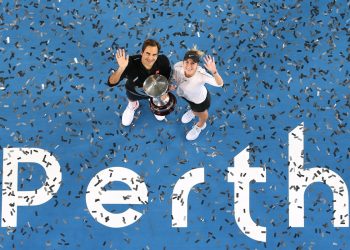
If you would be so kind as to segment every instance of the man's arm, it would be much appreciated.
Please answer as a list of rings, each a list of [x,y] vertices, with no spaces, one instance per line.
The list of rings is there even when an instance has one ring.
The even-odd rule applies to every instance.
[[[165,58],[161,61],[162,65],[162,75],[166,77],[169,81],[171,76],[172,70],[171,65],[169,59],[168,60],[167,56],[163,55],[163,58]]]
[[[129,56],[125,54],[125,50],[123,49],[118,49],[116,55],[116,60],[118,65],[119,65],[118,69],[111,74],[108,80],[108,85],[113,86],[117,84],[118,84],[121,79],[121,77],[125,70],[129,62]]]
[[[178,67],[179,63],[176,63],[174,66],[173,71],[172,69],[171,79],[168,80],[173,84],[170,84],[169,87],[169,91],[172,91],[176,89],[179,81],[178,71],[179,65]]]
[[[125,68],[120,67],[110,75],[108,81],[108,85],[113,86],[118,84],[116,83],[119,83],[121,76],[125,70]]]

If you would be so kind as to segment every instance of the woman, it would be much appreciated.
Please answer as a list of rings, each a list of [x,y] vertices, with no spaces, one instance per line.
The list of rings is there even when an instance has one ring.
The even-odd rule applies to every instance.
[[[181,118],[182,123],[188,123],[196,116],[200,119],[186,135],[186,140],[194,140],[199,136],[200,132],[206,128],[206,121],[208,118],[208,110],[210,106],[210,95],[204,85],[207,83],[214,86],[223,86],[223,81],[217,70],[214,58],[208,55],[204,57],[204,67],[212,74],[210,74],[203,68],[199,66],[200,58],[204,53],[195,48],[186,52],[183,61],[175,64],[174,67],[173,77],[177,85],[171,89],[177,88],[177,94],[185,99],[190,104],[190,109]]]

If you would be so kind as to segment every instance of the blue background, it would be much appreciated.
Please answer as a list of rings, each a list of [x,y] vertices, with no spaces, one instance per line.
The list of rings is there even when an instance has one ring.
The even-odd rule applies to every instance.
[[[63,182],[55,198],[40,206],[19,208],[17,229],[0,228],[0,247],[7,249],[236,249],[349,249],[350,229],[332,227],[332,195],[329,188],[321,184],[309,186],[305,195],[305,228],[290,228],[288,222],[288,133],[304,121],[305,129],[305,168],[328,167],[336,172],[349,184],[350,178],[349,110],[350,106],[349,59],[349,3],[345,1],[207,1],[63,1],[2,1],[0,20],[0,53],[2,60],[0,67],[0,79],[5,88],[0,94],[0,155],[4,147],[38,147],[52,152],[59,161],[62,171]],[[127,102],[122,84],[114,88],[107,87],[105,83],[111,70],[117,68],[113,53],[120,47],[124,47],[130,55],[140,53],[141,44],[145,38],[154,38],[160,41],[163,52],[173,64],[180,60],[187,49],[195,44],[208,54],[215,56],[218,69],[226,83],[222,89],[207,86],[213,97],[208,126],[195,142],[187,142],[184,136],[193,124],[182,125],[180,119],[187,107],[180,97],[176,109],[164,122],[158,122],[151,113],[146,102],[142,102],[131,127],[121,126],[121,115]],[[144,214],[138,222],[124,228],[112,229],[95,222],[86,207],[85,192],[90,179],[103,169],[114,166],[126,167],[140,174],[147,184],[149,192],[149,204],[132,206]],[[238,228],[233,216],[234,208],[233,184],[226,181],[226,169],[233,166],[233,158],[248,145],[252,148],[251,156],[252,166],[266,168],[268,182],[251,184],[251,217],[267,228],[267,243],[256,242],[244,235]],[[188,228],[171,228],[171,197],[174,184],[185,172],[198,167],[205,167],[205,183],[197,185],[189,197],[189,213]],[[35,164],[22,164],[19,179],[22,191],[40,187],[44,176],[43,168]],[[125,209],[111,206],[107,209]]]

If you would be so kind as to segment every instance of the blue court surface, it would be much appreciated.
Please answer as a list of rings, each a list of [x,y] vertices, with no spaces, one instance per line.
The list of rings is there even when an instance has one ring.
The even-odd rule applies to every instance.
[[[31,1],[4,1],[0,2],[0,88],[0,139],[2,198],[7,195],[4,171],[7,148],[39,148],[52,153],[60,166],[62,178],[59,189],[51,199],[38,206],[18,206],[16,227],[0,227],[0,249],[7,249],[197,249],[349,249],[350,227],[333,227],[333,196],[330,186],[320,183],[311,184],[305,191],[304,227],[290,227],[289,207],[288,168],[288,136],[297,126],[304,125],[304,168],[330,169],[344,180],[343,186],[350,186],[350,76],[350,25],[349,2],[345,0],[335,1],[243,1],[214,0],[176,1],[77,1],[73,0]],[[190,142],[184,137],[194,123],[182,124],[180,118],[188,108],[185,101],[179,97],[175,110],[162,122],[156,121],[146,101],[141,102],[134,121],[129,128],[121,125],[121,116],[127,103],[123,83],[113,88],[107,87],[106,82],[111,70],[117,68],[114,56],[117,48],[125,48],[129,55],[140,53],[141,45],[146,38],[155,38],[162,46],[161,52],[169,57],[172,65],[181,60],[185,52],[195,44],[206,53],[215,57],[218,69],[225,82],[223,89],[207,86],[212,98],[208,125],[197,140]],[[142,217],[131,225],[119,228],[111,228],[96,221],[87,208],[86,198],[89,182],[101,171],[113,167],[121,167],[134,171],[147,186],[148,201],[143,204],[104,204],[104,209],[116,214],[131,208],[141,213]],[[254,240],[239,228],[236,216],[247,216],[237,213],[235,191],[240,186],[228,181],[228,168],[236,167],[234,158],[249,146],[249,167],[266,171],[266,182],[252,181],[246,197],[250,203],[245,212],[254,221],[254,225],[266,228],[266,242]],[[192,188],[188,197],[188,227],[172,227],[172,206],[174,186],[187,171],[203,167],[205,180]],[[45,168],[34,162],[21,162],[18,167],[18,192],[32,191],[42,187],[46,178]],[[105,189],[112,190],[130,190],[123,182],[112,182]],[[346,192],[342,200],[348,204],[349,198]],[[350,220],[346,214],[344,221]]]

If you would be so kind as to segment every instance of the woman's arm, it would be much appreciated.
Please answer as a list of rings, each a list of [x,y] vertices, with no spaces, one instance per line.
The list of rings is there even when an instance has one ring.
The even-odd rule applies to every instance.
[[[216,68],[215,60],[214,57],[212,57],[208,55],[207,54],[204,58],[204,62],[205,62],[204,66],[205,66],[207,70],[209,70],[214,77],[215,80],[218,86],[222,87],[224,83],[222,78],[218,72]]]

